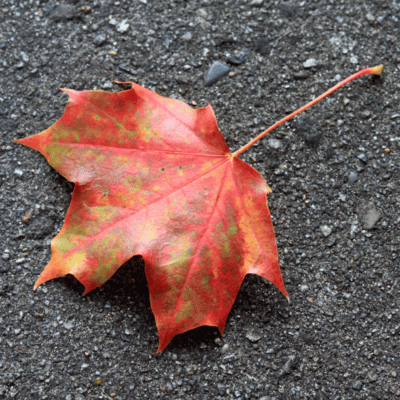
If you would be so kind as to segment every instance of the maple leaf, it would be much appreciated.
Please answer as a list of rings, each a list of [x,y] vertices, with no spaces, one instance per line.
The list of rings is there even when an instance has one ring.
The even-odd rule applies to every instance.
[[[131,89],[117,93],[98,91],[78,91],[63,89],[70,97],[62,118],[45,131],[17,142],[40,151],[59,173],[75,184],[70,205],[62,229],[51,242],[52,258],[35,284],[35,288],[48,280],[72,274],[85,286],[85,294],[106,282],[120,266],[135,255],[141,255],[145,262],[145,270],[149,286],[151,308],[154,314],[159,335],[159,352],[163,350],[174,336],[202,325],[217,326],[222,335],[226,320],[245,276],[249,273],[260,275],[270,281],[288,298],[278,262],[278,254],[273,227],[266,196],[271,191],[263,177],[253,168],[238,158],[241,153],[274,128],[356,77],[367,74],[380,74],[382,67],[360,71],[310,103],[271,127],[237,152],[231,154],[218,126],[211,106],[195,109],[180,101],[163,97],[134,83]]]

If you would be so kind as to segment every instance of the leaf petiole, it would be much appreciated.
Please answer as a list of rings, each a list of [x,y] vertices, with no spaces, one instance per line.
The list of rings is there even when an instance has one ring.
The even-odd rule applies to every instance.
[[[277,127],[318,102],[344,85],[357,78],[364,75],[380,75],[383,69],[383,65],[381,65],[371,68],[366,68],[361,70],[342,81],[337,84],[333,87],[310,102],[274,124],[256,137],[244,146],[232,154],[232,157],[237,157],[252,146],[266,135]]]

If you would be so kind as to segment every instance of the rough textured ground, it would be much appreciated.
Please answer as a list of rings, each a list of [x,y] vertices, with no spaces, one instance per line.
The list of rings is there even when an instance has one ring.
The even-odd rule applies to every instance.
[[[395,1],[330,1],[281,3],[258,0],[163,1],[159,0],[51,2],[0,0],[0,238],[0,398],[9,399],[236,399],[394,399],[400,396],[399,373],[400,289],[400,189],[399,79],[400,73],[400,3]],[[157,348],[156,328],[149,305],[146,281],[140,259],[123,266],[109,283],[82,298],[82,287],[71,277],[49,282],[33,292],[33,284],[50,258],[50,239],[59,231],[70,200],[72,186],[51,169],[40,154],[10,141],[14,138],[23,138],[47,128],[61,116],[68,97],[57,88],[120,90],[111,80],[133,80],[162,94],[202,106],[211,103],[231,150],[235,150],[277,120],[360,68],[382,64],[386,66],[381,78],[363,77],[272,133],[242,157],[265,176],[274,193],[268,198],[275,226],[283,274],[291,300],[290,304],[268,283],[257,277],[247,277],[228,320],[224,338],[213,328],[200,328],[176,338],[161,355],[151,355]],[[247,49],[242,65],[230,65],[230,73],[210,86],[204,84],[207,72],[214,61],[226,62],[232,54]]]

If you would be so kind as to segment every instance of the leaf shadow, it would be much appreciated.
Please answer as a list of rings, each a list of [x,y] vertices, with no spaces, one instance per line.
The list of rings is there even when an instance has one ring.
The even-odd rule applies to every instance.
[[[130,308],[139,306],[142,318],[147,322],[147,326],[140,326],[143,330],[147,329],[149,333],[156,345],[149,350],[154,352],[158,346],[158,336],[156,332],[156,323],[151,309],[148,284],[145,272],[145,264],[142,256],[135,256],[131,260],[120,267],[110,280],[105,283],[99,290],[102,291],[107,301],[111,303],[117,295],[121,300],[119,304]],[[202,326],[193,330],[178,335],[170,342],[165,351],[185,351],[190,352],[204,346],[209,347],[217,347],[214,342],[215,338],[220,337],[219,330],[215,327]],[[135,299],[134,303],[126,301],[127,298]],[[154,330],[154,334],[150,332]]]
[[[270,320],[276,317],[287,307],[287,300],[280,295],[273,285],[258,276],[250,274],[246,276],[227,320],[224,337],[222,338],[217,327],[203,326],[175,336],[164,351],[156,357],[163,357],[171,352],[196,357],[211,359],[220,357],[220,346],[227,340],[225,335],[244,335],[248,324],[256,312],[258,322],[262,324],[269,324]],[[128,342],[135,339],[127,337],[124,333],[125,327],[135,330],[141,338],[146,337],[142,341],[146,348],[145,352],[155,352],[158,346],[158,336],[154,317],[150,306],[149,291],[144,266],[144,259],[140,256],[135,256],[117,270],[115,274],[101,287],[94,290],[85,296],[98,309],[108,308],[114,315],[113,327],[122,339]],[[66,291],[72,292],[77,302],[84,291],[83,285],[71,275],[55,280],[60,282]],[[135,316],[134,322],[128,318],[130,314]],[[237,315],[241,315],[241,319],[237,321]],[[261,313],[256,311],[262,309]]]
[[[145,333],[149,352],[155,352],[158,346],[158,338],[155,320],[150,305],[149,290],[145,270],[144,259],[140,256],[135,256],[119,268],[116,272],[105,284],[89,293],[85,296],[90,302],[95,303],[97,309],[107,308],[117,314],[113,324],[122,326],[126,318],[126,327],[137,330],[141,334]],[[161,355],[168,351],[191,352],[201,348],[217,347],[214,341],[217,337],[221,337],[217,328],[213,327],[203,326],[176,336]],[[60,284],[63,290],[69,292],[69,296],[73,296],[79,302],[85,287],[72,275],[68,274],[64,278],[55,279],[54,282]],[[127,314],[134,314],[136,321],[128,321]],[[118,330],[118,326],[114,326],[115,330]],[[125,336],[121,330],[120,335]]]

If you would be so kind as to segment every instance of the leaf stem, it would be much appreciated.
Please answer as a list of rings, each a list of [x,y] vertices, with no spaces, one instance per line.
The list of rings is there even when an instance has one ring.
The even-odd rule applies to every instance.
[[[295,111],[274,124],[256,137],[244,146],[232,154],[232,157],[237,157],[252,146],[266,135],[277,127],[318,102],[324,98],[344,85],[357,78],[361,76],[371,74],[376,75],[380,75],[383,69],[383,65],[381,65],[371,68],[366,68],[361,70],[342,81],[337,84],[333,87],[304,106]]]

